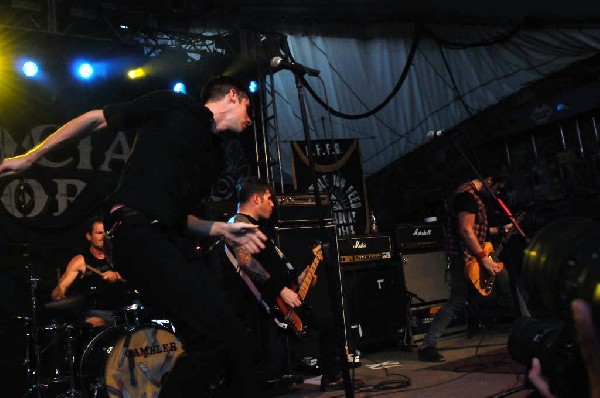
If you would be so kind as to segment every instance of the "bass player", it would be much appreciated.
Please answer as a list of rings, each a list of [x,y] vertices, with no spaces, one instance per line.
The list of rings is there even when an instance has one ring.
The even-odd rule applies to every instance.
[[[242,246],[227,241],[226,250],[231,250],[227,257],[234,256],[234,267],[225,265],[223,270],[225,291],[244,324],[253,330],[257,343],[257,355],[261,360],[261,372],[264,380],[275,387],[285,385],[286,381],[281,379],[286,364],[285,331],[276,325],[272,314],[266,314],[277,310],[275,303],[279,301],[293,310],[297,310],[303,303],[300,296],[292,287],[301,284],[307,273],[308,267],[299,274],[285,258],[272,239],[265,241],[266,248],[255,254],[250,253]],[[270,239],[274,234],[267,232],[265,224],[270,218],[274,208],[272,188],[268,184],[256,177],[247,177],[240,180],[236,186],[238,204],[237,213],[228,222],[244,222],[261,225],[261,228]],[[331,315],[325,316],[319,313],[320,308],[314,308],[313,325],[319,332],[319,363],[322,370],[321,389],[325,391],[343,388],[343,381],[336,349],[337,334]],[[235,275],[236,271],[249,277],[250,283],[239,275]],[[316,284],[316,275],[312,280],[312,285]],[[290,323],[289,328],[295,327]]]

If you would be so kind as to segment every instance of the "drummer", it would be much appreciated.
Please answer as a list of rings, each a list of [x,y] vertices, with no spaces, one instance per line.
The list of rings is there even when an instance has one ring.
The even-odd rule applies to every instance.
[[[85,321],[95,327],[107,326],[113,324],[113,311],[118,308],[122,300],[126,295],[126,286],[120,274],[112,268],[107,259],[104,250],[104,225],[100,217],[93,219],[89,222],[85,237],[89,244],[89,249],[71,259],[51,294],[52,300],[60,300],[66,298],[68,293],[70,297],[77,294],[84,295],[88,294],[92,299],[90,303],[91,308],[86,309]]]

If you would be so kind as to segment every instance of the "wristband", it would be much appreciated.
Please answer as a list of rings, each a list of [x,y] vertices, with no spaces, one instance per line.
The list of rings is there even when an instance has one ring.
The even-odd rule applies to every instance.
[[[488,256],[487,255],[484,250],[481,251],[475,254],[475,257],[479,260],[481,260]]]

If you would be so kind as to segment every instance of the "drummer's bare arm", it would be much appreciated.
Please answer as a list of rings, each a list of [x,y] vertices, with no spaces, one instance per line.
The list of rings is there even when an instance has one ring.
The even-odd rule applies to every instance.
[[[200,219],[193,215],[188,215],[187,220],[187,224],[188,230],[195,234],[200,236],[223,237],[240,245],[244,245],[250,253],[256,253],[265,247],[263,242],[266,241],[266,236],[259,230],[257,225],[239,222],[235,223],[229,223],[214,221],[208,221]]]
[[[83,255],[77,255],[69,262],[63,275],[61,276],[57,285],[53,290],[50,297],[54,300],[64,299],[68,290],[77,277],[85,272],[85,261]]]
[[[82,138],[94,132],[102,130],[107,126],[105,117],[102,110],[92,110],[68,122],[62,126],[40,143],[28,151],[24,154],[9,158],[4,159],[0,164],[0,177],[11,176],[23,172],[42,157],[63,143],[69,141]]]

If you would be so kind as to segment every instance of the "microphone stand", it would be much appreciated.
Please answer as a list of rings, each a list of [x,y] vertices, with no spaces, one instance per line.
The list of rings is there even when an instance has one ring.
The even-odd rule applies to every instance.
[[[327,271],[327,275],[330,298],[335,321],[338,326],[339,331],[338,342],[338,356],[341,362],[344,384],[345,396],[350,398],[354,397],[354,390],[350,375],[348,362],[346,359],[346,349],[344,335],[344,320],[343,316],[341,290],[339,287],[340,279],[339,268],[337,274],[333,267],[329,265],[329,260],[330,250],[324,250],[323,257],[323,266]],[[319,222],[319,226],[321,241],[325,243],[325,224],[320,197],[314,159],[313,155],[304,92],[304,77],[305,71],[293,69],[297,89],[304,135],[308,152],[309,168],[313,185],[313,192],[315,199],[316,209]]]
[[[40,347],[37,313],[38,307],[37,290],[40,279],[35,276],[33,270],[33,260],[27,243],[24,244],[23,257],[27,258],[25,268],[30,286],[31,312],[31,317],[24,317],[27,329],[26,334],[26,343],[24,363],[29,385],[30,385],[25,395],[30,395],[35,388],[37,398],[42,398],[42,393],[41,388],[46,386],[42,384],[41,369],[41,345]],[[25,209],[26,194],[25,189],[25,180],[21,178],[15,193],[20,210],[24,213]],[[33,343],[34,368],[31,369],[30,344]]]

